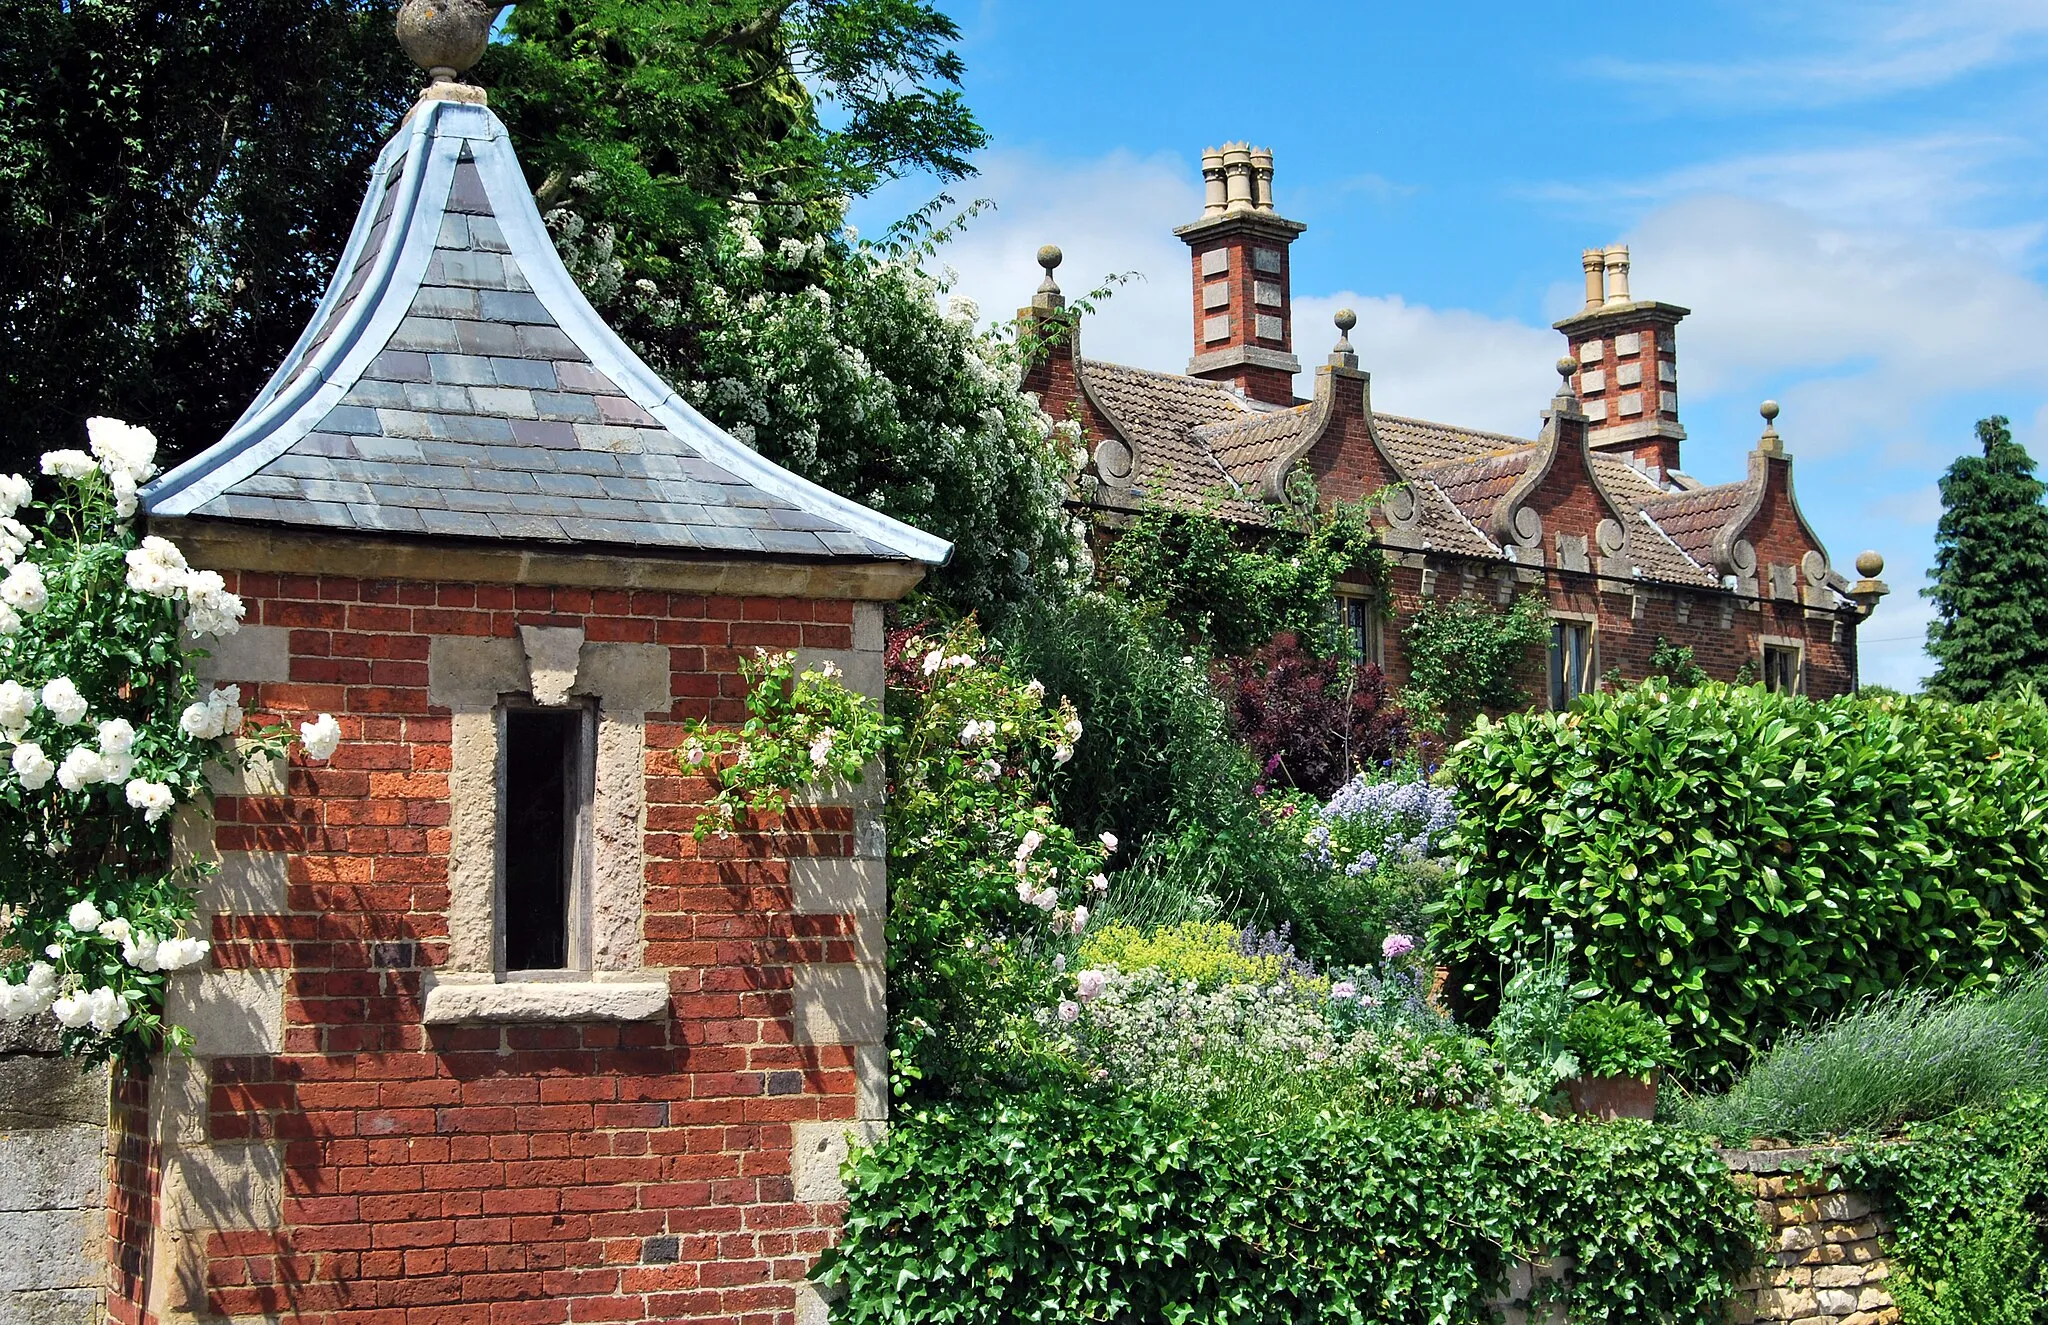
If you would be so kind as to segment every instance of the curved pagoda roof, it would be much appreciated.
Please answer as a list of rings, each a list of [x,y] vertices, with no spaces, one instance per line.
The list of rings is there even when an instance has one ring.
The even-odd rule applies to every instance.
[[[535,205],[502,122],[472,94],[438,84],[417,104],[383,151],[341,263],[311,321],[266,387],[222,441],[157,480],[142,496],[151,516],[216,518],[338,531],[557,544],[599,544],[682,553],[945,563],[952,545],[782,470],[707,420],[658,378],[595,312],[564,267]]]

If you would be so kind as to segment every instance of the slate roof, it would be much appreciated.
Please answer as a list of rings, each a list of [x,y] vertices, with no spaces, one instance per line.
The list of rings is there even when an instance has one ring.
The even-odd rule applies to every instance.
[[[661,382],[598,317],[561,264],[501,124],[485,106],[431,98],[418,104],[381,155],[343,261],[299,343],[225,439],[151,485],[143,500],[152,515],[213,517],[339,530],[542,543],[604,544],[685,552],[945,563],[952,546],[783,471],[712,424]]]

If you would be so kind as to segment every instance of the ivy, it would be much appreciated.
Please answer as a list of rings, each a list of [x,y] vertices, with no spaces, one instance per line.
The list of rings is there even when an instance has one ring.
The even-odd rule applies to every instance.
[[[1385,583],[1384,557],[1372,543],[1371,502],[1338,503],[1319,515],[1312,483],[1298,479],[1278,526],[1254,530],[1220,518],[1215,500],[1194,511],[1153,506],[1135,518],[1103,556],[1107,577],[1137,603],[1154,607],[1214,656],[1238,656],[1258,650],[1285,632],[1328,654],[1342,650],[1333,615],[1335,584],[1341,577],[1362,575],[1375,586]]]
[[[1895,1226],[1891,1249],[1894,1273],[1886,1285],[1900,1309],[1902,1325],[2040,1325],[2048,1320],[2048,1098],[2027,1095],[1977,1119],[1916,1127],[1908,1144],[1861,1144],[1841,1161],[1842,1183],[1881,1199]]]
[[[1521,596],[1503,610],[1469,595],[1446,602],[1427,601],[1404,629],[1402,645],[1411,672],[1401,700],[1419,724],[1455,736],[1478,712],[1515,709],[1526,701],[1521,688],[1531,671],[1533,651],[1548,640],[1549,622],[1544,599],[1533,593]]]
[[[1563,1304],[1573,1320],[1720,1325],[1731,1289],[1750,1264],[1759,1238],[1752,1211],[1704,1141],[1642,1124],[1560,1124],[1517,1112],[1397,1111],[1361,1116],[1312,1115],[1258,1130],[1187,1112],[1143,1095],[1099,1093],[1058,1082],[1023,1097],[916,1109],[849,1166],[851,1202],[842,1243],[819,1263],[818,1281],[844,1296],[833,1317],[856,1324],[1007,1325],[1011,1322],[1202,1322],[1206,1325],[1280,1325],[1303,1321],[1436,1325],[1489,1320],[1516,1261],[1571,1258],[1568,1279],[1538,1281],[1537,1296]]]

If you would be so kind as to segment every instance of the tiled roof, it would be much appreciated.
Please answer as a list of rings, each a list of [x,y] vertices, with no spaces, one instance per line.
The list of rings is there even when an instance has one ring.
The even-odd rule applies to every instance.
[[[1600,485],[1624,513],[1628,555],[1647,578],[1667,582],[1710,586],[1719,583],[1713,572],[1687,554],[1643,509],[1644,505],[1671,496],[1658,483],[1619,455],[1596,451],[1591,453],[1594,474]]]
[[[1256,491],[1273,462],[1293,449],[1309,421],[1311,406],[1301,405],[1238,421],[1210,424],[1193,430],[1192,439],[1207,449],[1246,491]]]
[[[1379,413],[1374,414],[1374,423],[1382,441],[1399,463],[1413,471],[1444,463],[1469,460],[1495,453],[1535,447],[1534,440]]]
[[[1266,524],[1272,515],[1254,496],[1248,499],[1241,484],[1207,447],[1194,439],[1194,431],[1210,423],[1265,419],[1266,413],[1255,409],[1226,387],[1201,379],[1084,359],[1078,368],[1090,396],[1110,416],[1135,449],[1137,468],[1132,491],[1140,503],[1158,501],[1189,506],[1217,504],[1218,515],[1245,523]]]
[[[1414,485],[1419,508],[1416,529],[1428,550],[1485,558],[1499,558],[1502,550],[1461,513],[1439,486],[1423,478]]]
[[[1497,503],[1508,494],[1527,472],[1536,452],[1532,443],[1519,449],[1455,463],[1441,464],[1420,469],[1417,476],[1429,479],[1467,519],[1482,530],[1487,528]]]
[[[1715,537],[1743,507],[1747,494],[1747,485],[1738,483],[1705,487],[1682,493],[1670,494],[1642,503],[1642,509],[1671,540],[1696,562],[1704,566],[1713,565],[1712,546]]]
[[[417,106],[383,154],[336,278],[301,341],[225,440],[153,484],[144,501],[154,515],[216,517],[335,529],[551,543],[598,543],[678,551],[945,562],[951,546],[789,474],[718,429],[664,385],[595,314],[560,263],[500,122],[482,105],[428,99]]]

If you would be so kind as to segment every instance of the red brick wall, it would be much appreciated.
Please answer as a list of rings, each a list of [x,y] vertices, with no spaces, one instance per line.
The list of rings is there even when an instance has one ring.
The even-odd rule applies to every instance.
[[[120,1325],[140,1325],[155,1318],[149,1312],[149,1250],[158,1219],[159,1167],[157,1150],[150,1137],[148,1076],[116,1071],[113,1077],[108,1126],[109,1157],[107,1211],[108,1319]]]
[[[1320,497],[1326,502],[1357,501],[1401,481],[1391,464],[1373,443],[1364,412],[1363,382],[1356,378],[1339,376],[1332,384],[1336,392],[1334,408],[1323,433],[1301,462],[1315,481]]]
[[[792,1043],[793,964],[854,960],[850,919],[793,915],[786,856],[852,854],[852,810],[792,809],[783,836],[695,842],[690,833],[710,784],[681,776],[674,756],[687,719],[743,717],[737,658],[756,647],[851,647],[851,603],[244,574],[227,577],[249,605],[248,623],[290,629],[290,683],[257,686],[253,709],[293,721],[323,710],[339,717],[345,741],[330,765],[291,768],[287,798],[221,797],[217,838],[222,850],[289,853],[288,913],[215,920],[215,965],[289,969],[282,1054],[212,1061],[209,1131],[213,1140],[276,1139],[285,1143],[284,1227],[273,1233],[214,1233],[206,1250],[209,1305],[223,1314],[398,1325],[673,1319],[751,1325],[791,1325],[797,1285],[843,1211],[795,1201],[791,1124],[856,1116],[854,1050]],[[673,709],[647,716],[645,966],[670,969],[670,1017],[652,1023],[423,1028],[421,975],[447,952],[450,715],[427,702],[430,635],[515,636],[517,625],[582,626],[589,640],[659,643],[671,649]]]

